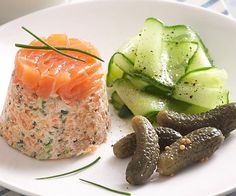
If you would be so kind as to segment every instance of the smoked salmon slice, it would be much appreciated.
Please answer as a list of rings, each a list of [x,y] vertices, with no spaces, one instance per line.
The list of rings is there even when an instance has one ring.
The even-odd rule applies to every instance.
[[[65,53],[83,60],[84,62],[69,58],[51,50],[43,50],[27,49],[25,48],[18,51],[15,61],[15,78],[22,83],[26,89],[34,92],[39,96],[46,99],[50,96],[58,95],[66,102],[75,102],[83,99],[92,94],[95,90],[99,90],[103,81],[102,68],[101,63],[96,59],[85,54],[74,51],[62,51]],[[75,38],[69,38],[64,34],[54,34],[42,39],[54,47],[66,47],[80,49],[95,55],[99,56],[97,49],[89,43]],[[29,45],[40,46],[43,44],[36,40],[35,40]]]

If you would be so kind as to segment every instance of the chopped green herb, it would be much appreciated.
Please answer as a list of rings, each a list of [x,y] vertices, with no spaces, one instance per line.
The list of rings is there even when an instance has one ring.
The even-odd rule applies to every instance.
[[[23,148],[24,146],[25,145],[23,140],[20,140],[17,142],[16,143],[19,148]]]
[[[64,115],[68,114],[69,112],[70,111],[62,110],[61,109],[61,113]]]
[[[66,115],[70,112],[69,111],[63,110],[61,110],[59,118],[61,119],[62,123],[65,123],[66,119]]]
[[[41,108],[44,109],[45,109],[46,105],[46,101],[44,100],[42,100],[41,104]]]
[[[36,178],[36,180],[39,180],[50,179],[59,177],[66,176],[73,174],[75,174],[82,170],[86,169],[97,163],[101,158],[102,157],[99,157],[92,162],[87,165],[75,170],[68,172],[56,175],[45,177]]]
[[[82,181],[96,186],[109,191],[119,194],[131,196],[131,193],[125,192],[120,191],[112,189],[102,185],[89,181],[88,181],[84,179],[79,179]]]

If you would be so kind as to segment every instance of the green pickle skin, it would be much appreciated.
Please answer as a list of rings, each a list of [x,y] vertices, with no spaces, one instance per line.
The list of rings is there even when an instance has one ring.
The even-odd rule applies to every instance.
[[[132,155],[132,159],[129,163],[126,170],[126,178],[127,182],[131,184],[136,185],[144,184],[150,177],[154,172],[156,170],[160,149],[159,151],[158,136],[155,130],[151,124],[145,117],[141,116],[135,116],[132,120],[132,126],[135,132],[136,136],[136,149],[133,156]]]
[[[163,152],[161,154],[157,165],[159,174],[166,176],[170,176],[175,174],[182,169],[198,161],[204,160],[209,157],[217,150],[224,140],[224,137],[221,131],[218,129],[210,127],[206,127],[195,130],[184,137],[178,140],[172,144]],[[183,144],[183,138],[187,139],[191,142]]]
[[[131,156],[134,154],[136,147],[136,135],[135,133],[131,133],[122,138],[113,145],[113,152],[116,157],[120,159],[126,158]],[[158,127],[156,128],[155,129],[157,136],[158,134],[159,139],[159,143],[160,151],[163,151],[165,147],[166,146],[170,145],[180,138],[182,137],[182,135],[176,131],[170,128],[164,127]]]

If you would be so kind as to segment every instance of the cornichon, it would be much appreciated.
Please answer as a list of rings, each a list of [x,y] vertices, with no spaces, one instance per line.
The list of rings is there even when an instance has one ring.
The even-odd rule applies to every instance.
[[[136,134],[136,149],[131,161],[129,163],[126,170],[126,179],[128,183],[135,185],[137,185],[145,183],[155,170],[159,156],[159,151],[158,136],[155,131],[151,124],[145,117],[141,116],[135,116],[132,120],[132,126]]]
[[[167,148],[160,156],[158,163],[158,171],[161,175],[168,176],[176,174],[180,170],[196,162],[207,158],[211,156],[219,147],[224,140],[224,137],[221,131],[215,128],[209,127],[198,129],[194,131],[182,138],[178,140]]]
[[[135,151],[136,147],[136,137],[135,133],[131,133],[122,138],[117,142],[113,145],[113,152],[116,157],[121,159],[129,157],[133,155]]]
[[[122,138],[117,142],[114,144],[113,148],[113,152],[116,157],[122,159],[122,158],[126,158],[133,155],[135,151],[136,147],[136,137],[135,133],[131,133]],[[183,136],[178,132],[170,128],[164,127],[156,127],[155,130],[159,138],[159,144],[161,152],[165,147],[170,145]]]
[[[163,126],[172,128],[179,132],[183,135],[185,135],[196,129],[209,126],[218,128],[222,131],[223,135],[226,135],[235,129],[236,129],[236,103],[232,103],[221,106],[220,106],[208,112],[197,114],[189,114],[179,113],[171,111],[162,111],[158,113],[157,117],[157,121],[160,126]]]

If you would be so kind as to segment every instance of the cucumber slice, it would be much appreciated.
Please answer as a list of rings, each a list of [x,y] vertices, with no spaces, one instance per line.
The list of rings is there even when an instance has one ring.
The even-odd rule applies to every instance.
[[[212,65],[212,59],[211,59],[207,49],[200,38],[190,27],[183,25],[178,25],[174,26],[167,26],[164,28],[163,35],[163,40],[168,41],[180,41],[197,42],[199,46],[197,51],[191,60],[188,67],[187,72],[193,71],[193,70],[205,67],[211,67]]]
[[[125,105],[121,98],[119,96],[116,91],[114,91],[111,96],[111,99],[109,101],[113,106],[116,110],[121,110],[121,108]]]
[[[165,59],[166,63],[167,70],[169,77],[172,82],[172,83],[176,84],[177,81],[185,74],[185,70],[190,60],[196,52],[198,48],[198,44],[197,43],[185,42],[165,42],[163,48],[162,54],[162,58]]]
[[[118,53],[121,53],[126,56],[133,65],[136,55],[137,48],[139,41],[139,35],[137,35],[132,38],[120,48]],[[115,80],[123,77],[123,73],[122,69],[119,68],[114,60],[114,58],[117,54],[116,52],[111,58],[108,65],[108,72],[106,82],[108,87],[112,87],[113,84]]]
[[[174,26],[165,26],[164,29],[162,37],[163,41],[183,41],[192,42],[196,42],[197,40],[195,32],[192,31],[190,27],[183,25],[176,25]]]
[[[127,78],[134,86],[136,88],[140,90],[144,90],[148,87],[151,86],[151,85],[139,78],[134,76],[135,77],[133,77],[129,75],[125,75],[124,78]]]
[[[156,113],[162,110],[166,109],[166,99],[161,98],[136,89],[128,79],[119,79],[114,83],[114,87],[116,91],[127,107],[131,110],[134,115],[144,115],[144,116],[151,113]]]
[[[151,84],[150,84],[142,79],[142,77],[140,78],[135,76],[134,69],[132,62],[123,54],[119,52],[118,52],[114,54],[114,56],[113,60],[120,69],[124,71],[123,79],[124,78],[125,78],[129,79],[132,84],[138,89],[150,92],[150,88],[152,92],[153,91],[154,94],[160,93],[164,95],[164,94],[168,94],[164,91],[162,91]]]
[[[124,55],[123,53],[118,52],[114,54],[113,57],[113,62],[122,70],[126,73],[130,75],[134,75],[134,66],[131,60]]]
[[[140,35],[137,35],[133,37],[126,43],[121,47],[120,48],[118,51],[126,56],[132,63],[133,65],[136,57],[137,48],[139,43],[140,37]]]
[[[215,107],[220,105],[227,104],[228,100],[228,91],[222,88],[210,88],[199,86],[194,86],[186,84],[178,84],[176,86],[172,96],[176,99],[182,101],[195,105],[210,109],[214,109]]]
[[[212,67],[212,65],[208,57],[208,56],[204,50],[202,46],[203,45],[199,45],[199,48],[196,53],[191,60],[186,71],[187,72],[188,72],[201,68],[208,67]]]
[[[227,75],[224,70],[213,67],[209,68],[202,68],[188,73],[184,76],[182,78],[175,87],[173,94],[173,98],[195,105],[197,105],[205,108],[212,109],[219,105],[226,104],[228,101],[228,91],[223,88]]]
[[[196,42],[197,42],[199,46],[197,51],[193,57],[190,61],[190,62],[186,71],[187,72],[188,72],[201,68],[207,67],[211,67],[213,66],[213,62],[208,52],[208,50],[198,35],[195,32],[196,38]]]
[[[142,78],[152,84],[163,90],[169,91],[173,86],[173,84],[170,80],[167,73],[167,68],[162,63],[161,59],[162,59],[161,55],[162,51],[162,38],[163,24],[159,21],[153,18],[148,18],[145,22],[144,27],[142,31],[139,43],[137,50],[137,56],[135,60],[134,67],[137,76]]]
[[[194,87],[195,86],[200,86],[210,88],[223,88],[226,80],[227,80],[227,73],[224,69],[220,69],[215,67],[212,67],[208,68],[202,68],[188,73],[184,75],[179,83],[183,84],[187,84]]]
[[[115,55],[115,53],[111,58],[108,65],[108,71],[106,79],[106,83],[108,87],[112,87],[114,82],[115,81],[120,78],[122,78],[124,73],[116,64],[113,60]]]
[[[191,104],[181,101],[171,98],[170,97],[168,106],[169,110],[175,111],[181,113],[192,114],[205,112],[209,110],[209,109],[195,105]]]

